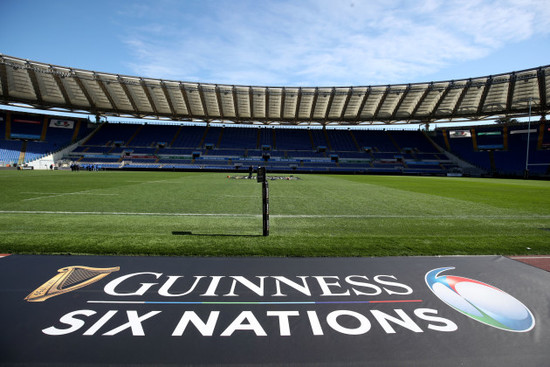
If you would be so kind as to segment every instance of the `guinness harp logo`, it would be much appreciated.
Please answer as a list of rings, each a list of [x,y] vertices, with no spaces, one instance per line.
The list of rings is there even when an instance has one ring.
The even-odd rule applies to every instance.
[[[25,299],[29,302],[42,302],[49,298],[65,293],[73,291],[84,287],[100,280],[112,272],[118,271],[121,267],[101,268],[97,268],[82,266],[70,266],[59,269],[57,274],[49,280],[28,295]]]

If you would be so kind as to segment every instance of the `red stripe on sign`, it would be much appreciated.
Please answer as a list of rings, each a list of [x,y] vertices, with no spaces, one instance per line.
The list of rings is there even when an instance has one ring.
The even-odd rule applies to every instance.
[[[41,124],[41,121],[29,120],[18,119],[14,119],[14,122],[24,123],[31,124]]]

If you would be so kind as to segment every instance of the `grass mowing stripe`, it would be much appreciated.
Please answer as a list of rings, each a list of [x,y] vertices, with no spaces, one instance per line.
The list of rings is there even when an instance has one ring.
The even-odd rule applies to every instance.
[[[270,201],[271,221],[270,236],[262,237],[261,206],[261,186],[252,180],[228,180],[226,173],[140,172],[45,172],[0,171],[0,253],[44,253],[221,256],[356,256],[501,254],[506,255],[550,254],[550,231],[540,229],[550,228],[550,183],[543,181],[474,179],[467,178],[300,175],[301,181],[270,181]],[[29,192],[62,196],[28,201]],[[68,194],[83,191],[104,195],[74,195]]]

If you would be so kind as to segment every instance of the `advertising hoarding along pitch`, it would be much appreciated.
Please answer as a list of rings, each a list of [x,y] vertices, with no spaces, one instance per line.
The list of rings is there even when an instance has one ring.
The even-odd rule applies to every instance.
[[[0,271],[4,280],[0,288],[0,355],[3,364],[49,365],[86,363],[90,365],[119,364],[184,365],[426,365],[544,365],[549,358],[550,332],[548,316],[550,301],[550,273],[500,256],[460,257],[320,258],[212,258],[37,256],[12,255],[0,259]]]

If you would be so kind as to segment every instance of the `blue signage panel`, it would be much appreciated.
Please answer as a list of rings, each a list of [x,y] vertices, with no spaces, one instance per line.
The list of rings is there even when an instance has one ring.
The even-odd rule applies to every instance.
[[[214,258],[39,256],[12,255],[0,259],[0,270],[3,281],[0,287],[0,364],[51,365],[67,364],[234,365],[427,365],[540,366],[548,363],[550,339],[550,273],[500,256],[459,257],[321,258]]]

